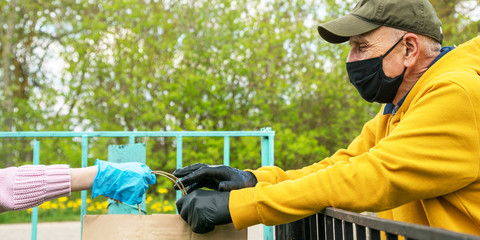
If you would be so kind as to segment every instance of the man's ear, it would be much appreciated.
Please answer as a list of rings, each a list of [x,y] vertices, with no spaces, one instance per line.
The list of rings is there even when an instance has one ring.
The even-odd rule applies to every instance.
[[[404,63],[405,67],[410,68],[415,65],[420,55],[421,43],[419,38],[416,34],[412,33],[406,33],[404,37],[406,52],[404,58]]]

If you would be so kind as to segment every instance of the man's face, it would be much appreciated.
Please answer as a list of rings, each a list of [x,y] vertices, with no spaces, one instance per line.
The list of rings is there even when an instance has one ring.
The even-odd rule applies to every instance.
[[[347,60],[347,62],[351,62],[364,60],[381,56],[387,52],[399,39],[396,39],[392,29],[385,27],[380,27],[368,33],[351,37],[349,42],[351,47]],[[405,50],[403,43],[401,41],[383,60],[383,70],[388,77],[394,77],[400,75],[404,69],[403,60],[403,54]]]

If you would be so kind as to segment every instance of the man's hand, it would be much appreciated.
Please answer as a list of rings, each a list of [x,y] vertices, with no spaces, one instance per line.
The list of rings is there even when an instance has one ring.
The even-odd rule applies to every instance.
[[[201,163],[196,164],[179,169],[178,169],[172,173],[177,177],[182,178],[181,182],[187,189],[188,193],[192,192],[197,189],[204,187],[221,191],[229,191],[249,187],[254,187],[258,181],[253,173],[237,169],[222,165],[209,165]],[[175,185],[175,189],[180,190]]]
[[[93,182],[92,189],[92,198],[102,195],[106,196],[112,199],[120,201],[132,205],[138,204],[142,202],[142,198],[144,194],[149,187],[148,184],[155,184],[156,180],[155,175],[151,173],[151,169],[147,165],[136,162],[120,163],[112,163],[100,160],[97,159],[96,164],[98,167],[98,172]]]
[[[191,226],[193,232],[198,233],[206,233],[212,231],[216,225],[228,224],[232,222],[229,210],[229,200],[230,192],[223,192],[204,190],[197,190],[179,199],[176,204],[181,217]]]

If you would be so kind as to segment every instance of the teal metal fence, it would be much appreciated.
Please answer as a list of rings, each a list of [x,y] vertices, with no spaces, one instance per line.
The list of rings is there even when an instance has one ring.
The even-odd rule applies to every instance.
[[[180,169],[183,165],[182,151],[183,153],[183,137],[224,137],[223,156],[223,165],[230,165],[230,137],[261,137],[261,166],[273,166],[274,162],[274,139],[275,133],[270,127],[263,128],[259,131],[139,131],[135,132],[129,131],[113,131],[91,132],[0,132],[0,138],[34,138],[33,143],[33,164],[40,164],[40,141],[37,139],[46,138],[81,138],[81,167],[88,167],[88,146],[90,138],[120,138],[124,137],[129,139],[129,145],[134,145],[137,137],[171,137],[176,138],[176,167]],[[31,240],[37,240],[38,208],[36,207],[32,209],[32,219],[31,221],[32,229]],[[87,214],[87,191],[81,191],[81,209],[80,213],[83,227],[83,216]],[[273,240],[273,227],[264,226],[263,233],[264,240]],[[177,191],[177,199],[182,194]]]

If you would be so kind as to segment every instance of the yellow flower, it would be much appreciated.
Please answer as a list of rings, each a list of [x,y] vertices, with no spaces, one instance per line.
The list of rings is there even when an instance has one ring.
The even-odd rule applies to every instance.
[[[58,209],[58,205],[56,203],[52,203],[51,206],[53,209]]]
[[[31,214],[32,210],[32,208],[28,209],[27,208],[27,213],[30,214]]]
[[[149,196],[146,198],[146,202],[147,204],[150,203],[153,199],[153,197]]]
[[[166,205],[170,202],[167,200],[165,200],[164,203]]]
[[[51,201],[46,201],[48,202],[45,202],[39,206],[40,209],[44,209],[46,210],[50,209],[52,204]]]
[[[162,204],[159,202],[155,202],[157,203],[152,204],[151,209],[153,209],[161,206]]]
[[[62,197],[58,198],[58,201],[61,202],[66,202],[68,199],[68,197],[64,196],[66,197]]]
[[[164,212],[172,211],[175,209],[171,206],[164,206],[163,209]]]
[[[72,202],[71,207],[72,208],[76,209],[77,208],[80,206],[80,204],[79,206],[76,202]]]
[[[157,189],[158,193],[163,194],[168,193],[168,189],[166,188],[159,188]]]

